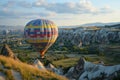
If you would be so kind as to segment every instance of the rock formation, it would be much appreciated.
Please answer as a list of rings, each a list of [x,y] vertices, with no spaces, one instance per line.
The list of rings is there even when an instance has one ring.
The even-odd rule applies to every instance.
[[[1,55],[12,58],[16,60],[19,60],[15,55],[12,50],[11,50],[7,44],[3,44],[5,45],[2,47],[0,55]]]
[[[74,66],[76,67],[71,67],[68,72],[69,73],[65,74],[65,76],[72,79],[76,79],[84,72],[84,68],[85,60],[82,58],[80,58],[80,59],[77,64],[77,65]]]
[[[43,62],[40,62],[37,58],[34,62],[33,66],[37,67],[37,68],[42,70],[46,70],[46,69],[42,63]]]
[[[79,46],[84,45],[88,45],[93,43],[104,44],[108,44],[114,42],[120,42],[120,30],[119,28],[115,29],[117,28],[102,28],[95,30],[97,29],[94,29],[90,30],[86,28],[86,29],[79,27],[81,28],[76,28],[65,30],[67,29],[60,29],[59,32],[59,36],[57,40],[57,42],[64,43],[66,43],[67,42],[72,44],[75,45]],[[120,28],[120,25],[119,26]]]
[[[119,80],[120,79],[119,74],[120,76],[120,65],[109,66],[105,66],[101,64],[95,64],[84,60],[84,58],[80,58],[79,62],[78,63],[75,67],[70,68],[68,72],[66,72],[68,73],[64,75],[70,79],[81,80],[112,80],[114,79],[117,80],[115,79]]]
[[[59,75],[63,75],[63,71],[62,68],[55,68],[53,64],[49,63],[47,67],[46,68],[51,71]]]

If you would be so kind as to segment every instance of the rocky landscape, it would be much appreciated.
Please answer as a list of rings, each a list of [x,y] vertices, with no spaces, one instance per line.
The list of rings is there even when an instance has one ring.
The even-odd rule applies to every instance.
[[[37,55],[33,48],[33,50],[30,50],[29,48],[19,48],[19,46],[22,47],[22,45],[25,47],[29,47],[30,45],[21,42],[21,44],[14,47],[10,43],[9,46],[6,44],[1,44],[0,61],[0,80],[40,80],[68,80],[116,80],[120,80],[120,66],[119,62],[120,52],[120,24],[115,24],[117,25],[101,26],[78,27],[76,28],[60,28],[59,31],[59,36],[56,42],[48,52],[46,56],[47,59],[42,60],[38,58],[38,53]],[[99,53],[103,53],[100,56]],[[94,52],[91,50],[95,50]]]
[[[68,80],[66,79],[73,80],[120,80],[120,65],[117,65],[105,66],[104,62],[102,62],[102,61],[96,64],[85,60],[85,58],[83,57],[80,58],[77,64],[70,68],[69,69],[65,74],[64,71],[62,68],[56,68],[53,64],[49,63],[46,67],[39,59],[36,59],[32,65],[23,63],[17,58],[9,47],[8,45],[4,45],[1,51],[2,51],[0,55],[0,80],[28,80],[32,79],[39,80],[37,79],[53,80],[51,79],[60,80]],[[27,73],[23,71],[23,70],[27,71]],[[27,77],[30,76],[33,75],[32,77]],[[57,76],[59,75],[62,75],[60,76]],[[36,73],[37,71],[37,75]],[[54,74],[58,74],[56,75]]]
[[[63,46],[66,42],[66,41],[73,44],[74,45],[80,46],[85,45],[89,45],[94,43],[103,44],[115,43],[119,43],[120,41],[120,24],[116,24],[118,25],[104,26],[99,27],[101,26],[99,26],[95,27],[97,26],[85,27],[81,27],[75,28],[65,29],[67,28],[63,29],[59,29],[59,36],[57,41],[61,43]]]

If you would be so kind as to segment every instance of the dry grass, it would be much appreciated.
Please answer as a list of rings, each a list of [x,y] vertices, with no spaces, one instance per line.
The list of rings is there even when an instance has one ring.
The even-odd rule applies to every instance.
[[[15,80],[12,74],[11,70],[5,70],[2,72],[4,72],[6,76],[6,80]]]
[[[51,72],[40,70],[36,68],[31,65],[26,64],[21,62],[16,61],[10,58],[2,56],[0,56],[0,61],[5,67],[5,68],[9,69],[13,69],[20,72],[22,76],[23,80],[67,80],[67,79],[61,76],[59,76]]]

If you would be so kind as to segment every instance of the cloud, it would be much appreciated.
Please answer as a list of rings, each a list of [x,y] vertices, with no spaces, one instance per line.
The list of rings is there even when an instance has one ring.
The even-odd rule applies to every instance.
[[[34,4],[36,3],[32,2],[34,3],[30,2],[32,3],[25,1],[21,1],[11,0],[1,5],[0,12],[0,18],[26,18],[41,17],[47,17],[54,16],[57,14],[55,12],[47,11],[35,11],[34,9],[36,8]],[[38,3],[42,3],[43,6],[44,1],[45,0],[38,0]],[[40,4],[35,4],[38,5],[40,6]]]
[[[93,13],[97,15],[100,14],[104,14],[113,13],[115,11],[111,9],[109,5],[105,6],[101,7],[103,8],[96,9],[95,13]]]
[[[0,11],[0,17],[3,18],[15,18],[17,15],[18,14],[14,11],[12,11],[7,8],[2,8]]]
[[[38,0],[33,2],[23,1],[21,1],[11,0],[3,4],[0,10],[0,17],[13,18],[28,18],[37,17],[35,16],[40,17],[47,17],[54,16],[58,14],[58,15],[61,14],[66,14],[70,16],[70,14],[74,15],[75,14],[79,15],[80,14],[95,14],[93,15],[97,14],[95,15],[99,14],[103,14],[112,12],[111,8],[109,8],[111,7],[107,5],[101,8],[97,8],[94,6],[93,5],[90,1],[91,0],[81,0],[78,2],[72,2],[56,3],[58,2],[54,3],[47,2],[44,0]],[[19,8],[20,10],[20,11],[18,10]]]
[[[32,8],[32,3],[31,3],[24,1],[21,1],[17,2],[17,5],[24,8]]]
[[[38,0],[35,2],[33,2],[33,6],[38,7],[43,6],[41,7],[46,6],[47,6],[47,4],[49,3],[45,2],[45,0]]]
[[[8,8],[15,6],[16,5],[16,1],[12,0],[9,0],[9,1],[2,5],[2,7],[10,7]]]
[[[109,6],[109,11],[108,10],[108,8],[97,8],[94,6],[93,5],[89,0],[80,0],[80,2],[72,2],[58,3],[49,3],[44,1],[46,0],[39,0],[33,3],[33,7],[44,8],[45,10],[54,12],[60,14],[60,13],[63,14],[92,14],[107,13],[108,12],[110,11],[110,7]]]
[[[38,18],[46,17],[55,16],[56,14],[52,12],[32,12],[28,13],[21,13],[22,18],[37,18],[40,17]]]
[[[4,9],[0,10],[0,18],[24,18],[22,19],[26,18],[30,18],[28,19],[33,18],[34,18],[37,17],[35,18],[40,17],[45,17],[54,16],[57,14],[53,12],[20,12],[13,10],[9,10],[9,8],[2,8]]]

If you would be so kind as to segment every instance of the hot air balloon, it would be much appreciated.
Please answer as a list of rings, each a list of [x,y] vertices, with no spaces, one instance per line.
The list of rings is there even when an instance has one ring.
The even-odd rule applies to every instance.
[[[47,50],[56,40],[58,36],[58,28],[57,27],[52,21],[43,19],[35,19],[37,20],[33,20],[27,23],[24,29],[24,34],[26,41],[27,42],[33,45],[40,54],[41,58],[44,58],[44,55]]]

